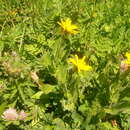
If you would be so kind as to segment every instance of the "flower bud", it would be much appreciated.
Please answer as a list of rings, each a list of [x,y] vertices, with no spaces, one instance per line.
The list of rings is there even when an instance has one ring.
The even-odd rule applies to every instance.
[[[128,70],[128,65],[125,61],[127,60],[122,60],[120,66],[121,73],[122,72],[124,72]]]
[[[31,72],[31,78],[36,82],[40,81],[39,80],[39,78],[37,74],[35,73],[37,72]]]
[[[19,120],[25,120],[25,119],[27,116],[27,114],[22,110],[19,114]]]

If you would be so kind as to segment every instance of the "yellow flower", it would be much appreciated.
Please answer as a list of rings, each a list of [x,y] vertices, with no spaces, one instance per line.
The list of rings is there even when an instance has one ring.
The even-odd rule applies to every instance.
[[[86,64],[85,59],[86,57],[85,56],[81,59],[79,59],[79,58],[76,54],[74,58],[70,58],[69,61],[70,63],[75,64],[73,65],[77,68],[78,72],[83,71],[81,70],[85,71],[88,71],[92,69],[92,67]]]
[[[124,55],[128,58],[125,60],[124,59],[124,63],[128,64],[129,67],[130,65],[130,52],[128,52]]]
[[[72,22],[70,18],[65,19],[67,20],[60,20],[62,21],[57,23],[63,28],[64,32],[65,31],[72,34],[77,34],[79,32],[77,31],[78,27],[76,25],[72,24]]]

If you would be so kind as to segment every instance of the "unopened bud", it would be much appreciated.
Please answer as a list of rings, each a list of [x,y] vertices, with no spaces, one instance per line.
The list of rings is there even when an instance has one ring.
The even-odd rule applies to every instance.
[[[124,72],[128,70],[128,65],[125,61],[127,60],[122,60],[120,66],[121,73],[122,72]]]
[[[39,80],[39,78],[37,74],[35,73],[37,72],[31,72],[31,78],[36,82],[40,81]]]

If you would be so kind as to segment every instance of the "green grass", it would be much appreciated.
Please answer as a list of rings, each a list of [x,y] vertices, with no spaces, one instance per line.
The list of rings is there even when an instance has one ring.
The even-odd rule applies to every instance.
[[[125,59],[125,53],[130,50],[130,0],[0,0],[0,100],[0,130],[52,130],[130,130],[130,72],[129,67],[126,71],[122,72],[120,68],[121,60]],[[76,54],[80,57],[86,56],[86,62],[93,67],[92,71],[82,71],[80,74],[68,61],[68,59]],[[1,117],[4,111],[9,108],[14,108],[19,112],[23,109],[27,114],[27,118],[23,121],[6,121]],[[71,18],[73,24],[78,26],[79,33],[74,35],[63,33],[63,31],[57,22],[67,18]]]

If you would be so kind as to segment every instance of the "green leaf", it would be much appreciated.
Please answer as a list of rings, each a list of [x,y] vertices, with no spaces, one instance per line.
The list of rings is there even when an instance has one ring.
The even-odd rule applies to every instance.
[[[55,85],[45,84],[43,84],[45,85],[40,87],[40,88],[43,92],[44,94],[48,94],[52,92],[55,92],[56,89],[55,88],[56,86]]]
[[[82,123],[83,119],[83,118],[79,113],[75,112],[73,112],[72,115],[73,120],[76,122]]]
[[[31,97],[35,99],[40,99],[40,97],[43,93],[43,91],[40,91],[38,92]]]
[[[40,59],[40,63],[46,67],[52,65],[52,62],[51,57],[49,53],[47,53],[43,55]]]
[[[55,123],[56,125],[54,128],[54,130],[62,130],[60,129],[65,130],[70,130],[70,129],[67,123],[66,123],[62,120],[59,118],[55,118],[53,121],[54,125]]]
[[[1,115],[5,109],[7,105],[5,101],[4,104],[3,102],[0,106],[0,117]]]
[[[0,53],[3,51],[4,47],[4,42],[2,41],[0,41]]]
[[[106,111],[104,112],[109,113],[114,115],[117,114],[121,112],[126,113],[130,113],[130,98],[129,101],[123,101],[118,103],[111,106],[111,108],[108,108],[104,110]]]
[[[63,65],[59,65],[57,68],[56,73],[57,74],[55,74],[57,79],[58,79],[59,82],[64,83],[66,82],[67,72],[67,68],[66,70],[67,66]]]
[[[26,102],[25,96],[23,88],[25,86],[19,85],[18,86],[18,91],[23,101]]]

